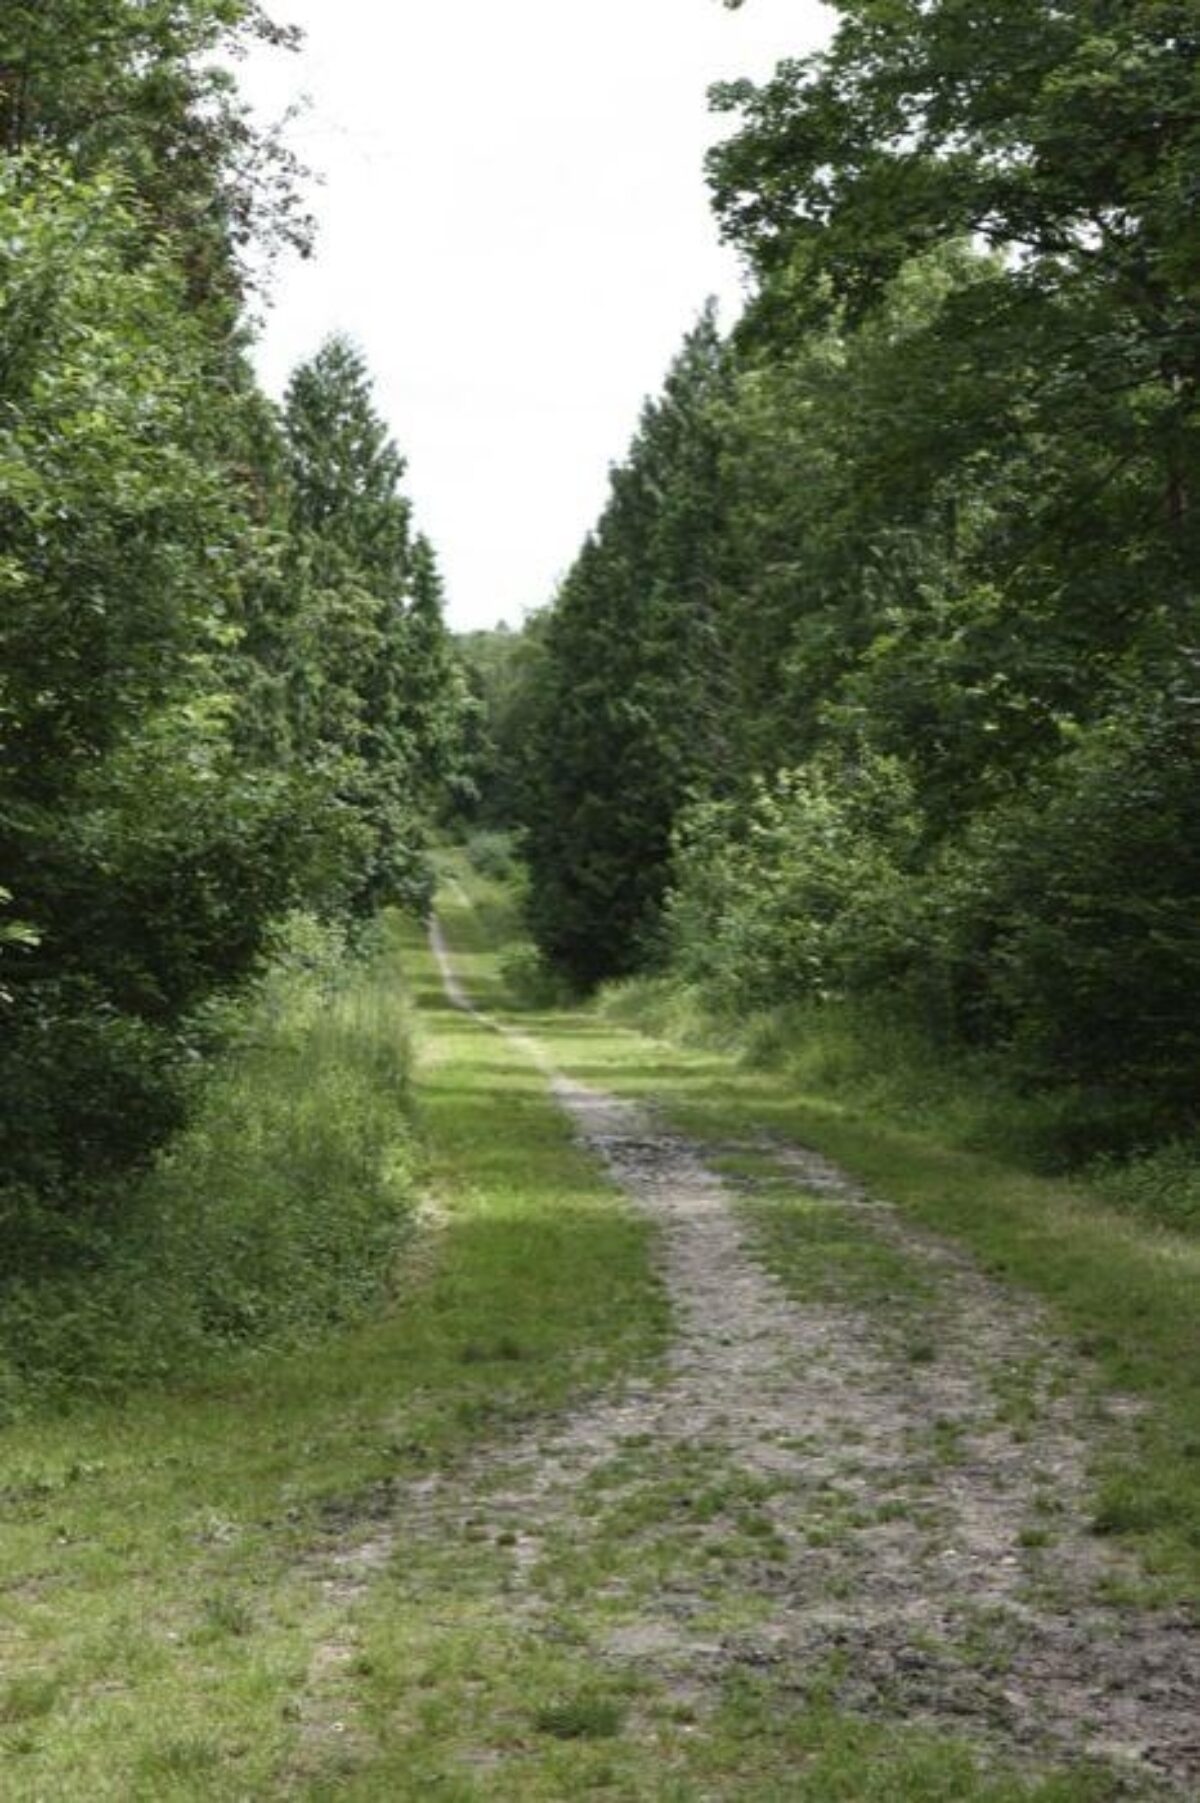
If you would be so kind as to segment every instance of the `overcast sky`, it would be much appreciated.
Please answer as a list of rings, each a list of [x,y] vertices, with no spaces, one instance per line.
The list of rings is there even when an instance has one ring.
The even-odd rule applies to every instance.
[[[751,0],[735,13],[710,0],[283,0],[273,11],[305,28],[308,44],[299,57],[256,58],[243,75],[249,93],[269,115],[303,93],[312,105],[290,134],[296,150],[325,178],[312,197],[320,228],[316,261],[280,267],[259,361],[268,388],[279,393],[290,368],[332,330],[348,331],[363,348],[377,383],[377,401],[410,465],[406,486],[443,563],[451,622],[459,628],[510,622],[549,599],[604,500],[607,466],[625,452],[644,395],[655,392],[678,343],[708,294],[720,294],[728,320],[741,292],[736,260],[719,245],[703,179],[702,155],[724,124],[706,111],[710,81],[768,74],[780,57],[802,53],[824,41],[832,16],[814,0]]]

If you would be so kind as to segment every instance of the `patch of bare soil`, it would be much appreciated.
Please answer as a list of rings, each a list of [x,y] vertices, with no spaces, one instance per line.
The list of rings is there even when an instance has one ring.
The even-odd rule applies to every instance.
[[[328,1574],[350,1597],[384,1559],[391,1537],[461,1535],[483,1508],[512,1556],[512,1607],[537,1622],[546,1545],[595,1535],[596,1477],[608,1468],[602,1505],[611,1511],[633,1448],[652,1464],[719,1465],[756,1484],[769,1518],[772,1544],[729,1569],[729,1584],[754,1603],[749,1625],[713,1629],[712,1583],[697,1584],[686,1568],[651,1594],[615,1576],[609,1598],[628,1592],[631,1610],[600,1644],[605,1659],[636,1664],[700,1703],[737,1668],[767,1668],[783,1689],[807,1694],[815,1672],[832,1673],[833,1701],[852,1711],[932,1726],[1008,1754],[1096,1759],[1190,1796],[1200,1783],[1200,1631],[1184,1614],[1106,1604],[1105,1588],[1125,1570],[1113,1548],[1089,1532],[1087,1386],[1039,1308],[984,1276],[965,1255],[911,1225],[825,1161],[797,1147],[773,1148],[779,1166],[830,1210],[847,1210],[913,1265],[933,1291],[925,1319],[936,1355],[906,1359],[885,1312],[839,1300],[796,1303],[753,1253],[725,1183],[687,1140],[661,1127],[645,1109],[553,1074],[553,1089],[584,1142],[655,1225],[677,1330],[663,1383],[633,1386],[459,1472],[436,1475],[394,1499],[389,1522],[343,1538]],[[471,1006],[442,956],[449,995],[462,1007]]]

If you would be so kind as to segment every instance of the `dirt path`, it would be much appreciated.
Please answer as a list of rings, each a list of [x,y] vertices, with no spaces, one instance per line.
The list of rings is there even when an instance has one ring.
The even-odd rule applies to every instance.
[[[482,1459],[470,1470],[430,1477],[398,1501],[398,1519],[339,1552],[338,1582],[353,1589],[385,1559],[397,1532],[443,1540],[485,1527],[511,1561],[509,1607],[533,1629],[563,1598],[563,1547],[588,1552],[596,1656],[648,1670],[700,1713],[733,1671],[768,1672],[782,1690],[810,1696],[818,1682],[839,1708],[918,1723],[1035,1760],[1089,1758],[1193,1796],[1200,1787],[1200,1635],[1182,1615],[1106,1605],[1102,1596],[1123,1571],[1106,1544],[1088,1531],[1084,1385],[1038,1309],[985,1278],[962,1254],[914,1228],[813,1153],[757,1143],[727,1150],[769,1155],[778,1174],[900,1256],[917,1281],[909,1302],[879,1311],[840,1298],[795,1302],[766,1267],[738,1213],[736,1188],[645,1109],[548,1072],[556,1097],[618,1184],[655,1223],[677,1332],[662,1383],[631,1388]],[[434,944],[451,1001],[474,1013],[435,926]],[[497,1027],[543,1063],[540,1049],[525,1036]]]

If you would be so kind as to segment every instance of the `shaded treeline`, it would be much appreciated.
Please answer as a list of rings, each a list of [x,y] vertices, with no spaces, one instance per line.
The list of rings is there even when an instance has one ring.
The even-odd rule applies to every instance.
[[[1090,0],[1081,5],[846,0],[829,52],[717,95],[738,129],[710,158],[716,211],[755,278],[748,311],[728,343],[703,316],[613,474],[609,501],[554,604],[528,634],[521,683],[500,689],[501,801],[523,825],[532,875],[531,922],[544,953],[583,984],[669,963],[725,1010],[867,1008],[913,1023],[953,1055],[977,1053],[1014,1086],[1052,1096],[1059,1147],[1141,1143],[1193,1123],[1200,1076],[1200,695],[1196,573],[1200,551],[1200,251],[1195,9],[1158,0]],[[520,721],[525,755],[512,758],[512,721]]]
[[[289,42],[251,0],[35,0],[0,15],[0,1204],[9,1280],[97,1254],[90,1224],[122,1194],[118,1180],[181,1122],[189,1070],[210,1039],[209,999],[257,969],[282,917],[303,908],[334,924],[370,914],[382,901],[427,897],[421,821],[452,777],[462,689],[442,622],[437,566],[400,488],[403,465],[373,407],[369,377],[354,347],[334,339],[295,375],[282,409],[258,391],[247,355],[251,272],[278,243],[303,244],[307,231],[290,156],[247,115],[229,70],[254,41]]]

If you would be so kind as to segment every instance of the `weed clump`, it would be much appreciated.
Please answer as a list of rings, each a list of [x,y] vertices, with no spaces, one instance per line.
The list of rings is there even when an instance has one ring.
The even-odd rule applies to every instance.
[[[538,1732],[563,1740],[590,1740],[616,1737],[624,1726],[625,1711],[617,1701],[587,1693],[583,1693],[573,1698],[557,1701],[538,1710],[534,1719]]]
[[[514,878],[518,870],[517,854],[512,834],[500,830],[480,829],[469,834],[465,843],[466,855],[473,869],[482,877],[503,882]]]

